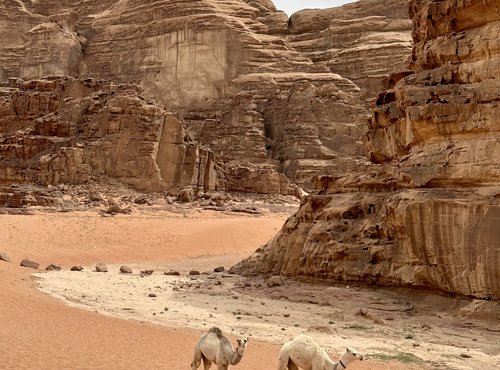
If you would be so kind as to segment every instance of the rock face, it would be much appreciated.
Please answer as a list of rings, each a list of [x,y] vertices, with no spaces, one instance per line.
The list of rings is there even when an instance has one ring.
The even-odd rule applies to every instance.
[[[365,282],[387,285],[418,286],[482,298],[500,298],[500,228],[500,108],[498,103],[500,96],[500,13],[490,11],[500,6],[500,1],[447,1],[413,0],[410,7],[414,25],[413,38],[415,43],[411,63],[412,75],[405,72],[392,76],[393,86],[379,95],[365,140],[365,147],[373,165],[361,176],[352,174],[317,177],[315,193],[304,198],[298,213],[290,218],[277,236],[253,256],[237,265],[234,270],[245,273],[262,273]]]
[[[21,61],[24,57],[25,53],[26,35],[33,27],[44,22],[46,17],[31,12],[26,8],[31,1],[18,1],[9,0],[0,2],[0,33],[1,37],[0,50],[0,82],[6,81],[11,77],[20,77],[20,67]]]
[[[182,119],[177,115],[162,109],[152,101],[144,98],[138,88],[132,85],[115,85],[109,82],[63,78],[53,78],[26,82],[12,81],[9,87],[0,87],[0,182],[35,183],[44,185],[65,183],[76,184],[87,182],[92,176],[106,175],[144,190],[154,191],[190,186],[215,190],[217,178],[212,154],[188,139]]]
[[[406,0],[364,0],[360,3],[322,12],[303,11],[296,14],[290,20],[268,0],[220,0],[158,1],[106,0],[26,1],[8,1],[4,6],[6,14],[22,20],[18,25],[8,17],[0,22],[2,29],[15,29],[18,34],[6,47],[0,44],[0,81],[12,77],[36,79],[46,75],[58,75],[109,80],[115,83],[136,83],[144,90],[144,94],[184,116],[191,137],[212,150],[221,164],[220,187],[230,190],[294,194],[299,191],[289,180],[311,190],[310,175],[350,170],[364,165],[362,136],[370,104],[389,74],[403,64],[411,49],[410,30]]]
[[[359,1],[336,8],[324,9],[308,9],[296,13],[290,18],[291,44],[296,50],[300,50],[316,63],[321,62],[327,65],[330,71],[337,73],[353,82],[360,87],[362,96],[366,101],[367,107],[372,107],[377,94],[387,82],[387,78],[390,74],[401,71],[405,66],[411,47],[411,35],[408,31],[412,28],[411,20],[408,15],[408,1],[381,0],[377,1]]]

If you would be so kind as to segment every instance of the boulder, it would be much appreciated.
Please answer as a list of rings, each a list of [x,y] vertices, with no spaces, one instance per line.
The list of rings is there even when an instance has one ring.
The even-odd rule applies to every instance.
[[[124,265],[120,267],[120,273],[127,274],[132,274],[132,272],[133,272],[131,267]]]
[[[102,263],[97,263],[95,267],[95,271],[98,272],[108,272],[108,268],[106,264]]]
[[[47,266],[45,270],[50,271],[59,271],[63,268],[59,265],[55,264],[51,264]]]
[[[11,260],[9,256],[5,253],[4,252],[0,252],[0,261],[11,262]]]
[[[185,203],[189,203],[193,202],[194,198],[194,192],[192,188],[190,188],[180,189],[177,195],[177,200],[180,202]]]
[[[172,270],[164,272],[164,275],[175,276],[180,276],[180,272],[175,270]]]
[[[38,268],[40,264],[32,260],[28,259],[23,259],[20,264],[20,266],[26,267],[29,268],[38,269]]]
[[[281,286],[283,283],[283,279],[280,277],[282,276],[273,276],[266,280],[266,284],[268,287],[272,287]]]

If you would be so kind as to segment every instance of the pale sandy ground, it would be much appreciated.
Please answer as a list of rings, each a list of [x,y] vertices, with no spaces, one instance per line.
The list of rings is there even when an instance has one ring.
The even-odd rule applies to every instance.
[[[367,353],[371,359],[351,365],[349,369],[409,369],[422,368],[493,369],[499,365],[498,333],[494,321],[487,330],[480,320],[467,318],[468,326],[445,306],[449,301],[415,295],[413,301],[395,298],[402,292],[301,284],[287,280],[282,287],[267,288],[263,282],[218,274],[209,274],[191,278],[184,273],[193,268],[208,271],[219,265],[228,266],[251,253],[279,230],[287,216],[283,213],[267,213],[257,216],[198,211],[179,213],[142,211],[113,217],[102,217],[96,212],[46,213],[40,212],[27,216],[0,215],[0,250],[11,257],[12,263],[0,262],[0,369],[189,369],[194,344],[204,329],[214,325],[220,326],[228,333],[249,335],[251,340],[244,358],[236,369],[271,370],[276,368],[279,344],[297,333],[306,332],[320,341],[336,358],[347,344]],[[65,271],[32,275],[33,270],[19,267],[19,261],[26,257],[39,261],[42,269],[50,263],[62,264]],[[409,365],[383,357],[392,353],[410,353],[423,359],[426,363]],[[96,262],[106,262],[111,270],[107,274],[91,272]],[[129,264],[136,272],[131,277],[116,272],[120,264]],[[184,274],[180,277],[165,276],[160,273],[171,268],[178,269]],[[473,303],[454,302],[461,311],[474,310]],[[371,318],[355,316],[359,307],[368,307]],[[137,271],[144,268],[156,269],[149,277],[138,277]],[[68,272],[69,267],[77,264],[87,266],[83,272]],[[416,305],[423,301],[411,315],[404,310],[411,304]],[[434,306],[443,313],[427,310],[426,306]],[[147,297],[154,292],[158,297]],[[460,357],[464,353],[472,357]]]

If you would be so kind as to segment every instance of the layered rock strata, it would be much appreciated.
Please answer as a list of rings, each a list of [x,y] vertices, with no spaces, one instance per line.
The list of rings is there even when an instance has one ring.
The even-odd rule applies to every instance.
[[[11,22],[5,25],[18,32],[15,53],[6,61],[0,52],[0,65],[5,65],[2,80],[13,76],[27,79],[56,74],[110,80],[116,83],[136,83],[142,87],[146,96],[170,107],[184,116],[194,139],[209,147],[231,170],[224,173],[228,189],[240,190],[242,181],[246,181],[244,188],[253,191],[279,191],[287,194],[297,192],[286,178],[308,189],[312,188],[310,175],[349,169],[363,162],[361,136],[368,110],[368,99],[382,88],[382,80],[409,55],[410,43],[406,1],[388,0],[379,5],[374,0],[365,0],[355,7],[349,6],[326,12],[326,17],[319,23],[306,12],[297,13],[291,21],[268,0],[130,1],[106,0],[20,1],[7,1],[6,13],[28,19],[18,26]],[[279,187],[254,182],[263,175]],[[388,8],[393,9],[388,16],[382,15]],[[315,24],[304,28],[304,23]]]
[[[26,40],[25,36],[32,28],[45,21],[45,17],[35,14],[30,11],[28,2],[18,2],[14,0],[7,0],[0,3],[0,33],[1,37],[0,50],[0,82],[5,82],[11,77],[20,77],[20,64],[25,55],[25,48]]]
[[[410,7],[414,25],[413,38],[415,43],[411,62],[412,74],[404,73],[393,76],[391,88],[379,95],[365,141],[365,147],[374,166],[361,176],[356,174],[318,177],[314,194],[304,198],[298,213],[291,217],[277,236],[253,256],[237,265],[234,270],[247,274],[256,273],[282,274],[302,277],[366,282],[375,284],[417,286],[482,298],[500,298],[500,154],[500,68],[500,13],[491,10],[500,8],[500,1],[451,1],[413,0]]]
[[[217,175],[213,154],[190,140],[185,131],[185,126],[180,116],[167,111],[141,95],[141,91],[134,85],[116,85],[103,81],[54,78],[41,80],[25,81],[12,79],[10,86],[0,87],[0,183],[35,183],[44,185],[65,183],[74,184],[84,183],[93,177],[102,175],[118,179],[139,189],[150,191],[156,191],[191,186],[207,190],[217,188]]]
[[[412,45],[411,35],[409,31],[412,27],[408,12],[408,0],[365,0],[347,4],[337,8],[323,9],[311,9],[300,11],[292,15],[290,19],[290,29],[289,44],[306,55],[316,63],[323,63],[333,72],[339,74],[353,82],[361,89],[362,97],[365,101],[364,107],[371,108],[378,92],[385,88],[388,76],[405,68]]]

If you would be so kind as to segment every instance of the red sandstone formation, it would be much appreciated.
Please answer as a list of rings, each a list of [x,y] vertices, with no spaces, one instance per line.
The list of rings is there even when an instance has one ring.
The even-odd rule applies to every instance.
[[[0,45],[0,82],[12,77],[34,80],[51,74],[139,85],[148,99],[153,99],[184,117],[191,137],[214,152],[221,165],[221,189],[290,194],[298,192],[292,182],[311,190],[311,175],[353,170],[364,165],[362,138],[370,105],[388,75],[401,67],[410,51],[410,26],[407,13],[407,2],[399,0],[367,0],[323,12],[306,11],[295,14],[290,20],[268,0],[242,0],[142,1],[92,0],[36,1],[17,0],[1,3],[0,28],[8,40]]]
[[[185,131],[185,125],[181,117],[160,107],[153,101],[142,97],[140,89],[133,85],[117,85],[102,81],[53,78],[26,82],[11,79],[10,86],[0,87],[0,177],[0,183],[69,184],[85,183],[93,176],[105,175],[146,191],[156,191],[191,186],[206,190],[214,190],[218,184],[213,154],[189,139]]]
[[[322,278],[390,285],[417,286],[482,298],[500,298],[500,292],[500,148],[500,81],[500,13],[491,9],[499,9],[500,1],[454,1],[412,0],[410,8],[414,24],[413,38],[415,43],[411,63],[412,74],[401,73],[391,78],[392,86],[378,97],[365,141],[366,150],[373,164],[363,175],[351,174],[317,177],[315,193],[304,198],[298,213],[291,217],[277,236],[253,256],[236,266],[235,270],[245,273],[273,273],[309,278]]]

